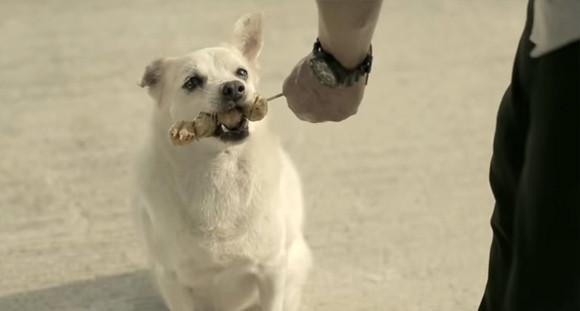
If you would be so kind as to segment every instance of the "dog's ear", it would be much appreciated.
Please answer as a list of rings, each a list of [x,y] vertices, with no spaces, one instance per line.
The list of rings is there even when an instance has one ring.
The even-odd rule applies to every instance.
[[[235,23],[234,28],[232,42],[235,48],[239,50],[250,62],[255,62],[261,51],[263,44],[263,40],[262,36],[263,32],[263,21],[264,17],[262,13],[251,13],[243,16]]]
[[[147,66],[140,82],[138,85],[141,87],[151,87],[157,85],[161,80],[163,74],[163,70],[164,58],[160,56]]]
[[[149,94],[154,98],[159,106],[162,96],[164,87],[163,86],[163,77],[166,65],[167,59],[163,57],[159,57],[150,63],[146,68],[141,80],[138,84],[141,88],[148,87]]]

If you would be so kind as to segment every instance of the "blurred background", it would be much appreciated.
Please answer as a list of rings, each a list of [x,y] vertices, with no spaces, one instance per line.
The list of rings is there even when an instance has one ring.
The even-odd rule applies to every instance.
[[[1,0],[0,9],[0,311],[77,310],[113,311],[165,309],[145,270],[146,260],[135,234],[128,204],[129,180],[132,158],[146,129],[153,104],[144,90],[136,86],[146,65],[158,55],[179,55],[228,40],[234,21],[246,12],[259,11],[266,13],[265,44],[261,59],[261,93],[275,95],[294,64],[310,51],[317,34],[316,6],[314,0],[198,1],[126,0],[122,1],[26,0]],[[271,104],[271,124],[295,160],[304,182],[307,217],[306,235],[315,255],[315,266],[306,288],[302,310],[475,310],[484,290],[491,233],[489,223],[493,202],[487,180],[496,110],[509,80],[513,57],[525,15],[525,1],[385,0],[374,40],[374,65],[363,104],[356,116],[342,123],[313,125],[298,121],[281,98]]]

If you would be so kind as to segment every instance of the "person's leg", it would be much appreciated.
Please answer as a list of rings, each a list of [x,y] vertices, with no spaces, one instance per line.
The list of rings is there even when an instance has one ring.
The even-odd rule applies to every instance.
[[[525,31],[519,47],[511,86],[503,100],[498,117],[490,179],[496,202],[492,223],[494,234],[490,256],[488,284],[479,310],[491,311],[506,310],[580,310],[580,42],[575,42],[537,59],[530,59],[529,32]],[[529,31],[531,15],[530,7],[526,29]]]
[[[524,164],[516,196],[513,238],[514,245],[511,269],[507,289],[506,310],[580,310],[580,42],[575,42],[537,59],[532,69],[531,88],[529,92],[529,126],[524,157]]]

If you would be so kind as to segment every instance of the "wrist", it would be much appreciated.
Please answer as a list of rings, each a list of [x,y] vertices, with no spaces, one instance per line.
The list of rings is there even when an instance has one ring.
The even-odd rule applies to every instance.
[[[363,1],[351,0],[332,1],[326,0],[317,0],[319,18],[318,37],[324,50],[333,55],[338,62],[345,68],[352,69],[359,65],[364,59],[369,52],[371,41],[378,18],[382,1],[380,0],[367,0]]]
[[[341,42],[334,42],[331,40],[325,39],[324,36],[320,36],[319,40],[323,49],[330,54],[346,69],[353,69],[359,65],[362,62],[369,52],[370,48],[370,42],[358,46],[345,44]]]

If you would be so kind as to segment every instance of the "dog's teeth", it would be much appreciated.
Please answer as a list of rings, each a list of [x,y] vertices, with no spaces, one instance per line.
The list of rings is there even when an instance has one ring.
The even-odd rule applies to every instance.
[[[223,132],[229,132],[229,131],[225,125],[221,124],[221,128]]]

